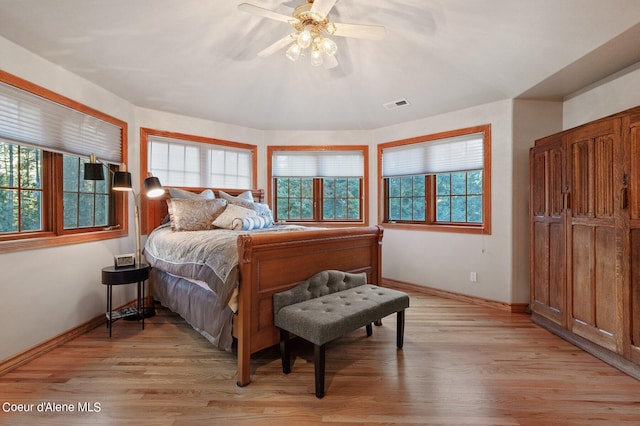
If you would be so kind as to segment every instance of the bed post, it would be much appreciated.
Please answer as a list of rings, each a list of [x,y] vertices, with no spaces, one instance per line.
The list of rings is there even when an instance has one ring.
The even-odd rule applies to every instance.
[[[248,385],[251,381],[250,373],[251,349],[251,305],[252,301],[251,286],[246,285],[239,288],[238,303],[238,311],[234,319],[238,321],[237,328],[237,385],[241,387]],[[245,234],[238,237],[239,274],[241,283],[243,276],[246,283],[250,283],[251,271],[251,238]]]

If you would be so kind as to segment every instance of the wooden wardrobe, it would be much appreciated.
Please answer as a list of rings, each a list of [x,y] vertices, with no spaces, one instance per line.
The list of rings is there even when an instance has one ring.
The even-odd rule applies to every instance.
[[[530,255],[532,320],[576,345],[640,380],[640,106],[633,109],[540,139],[530,151]]]

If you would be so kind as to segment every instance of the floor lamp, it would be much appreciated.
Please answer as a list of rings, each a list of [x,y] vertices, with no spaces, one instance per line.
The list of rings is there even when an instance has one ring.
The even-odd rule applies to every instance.
[[[134,196],[135,236],[136,247],[135,258],[137,266],[141,264],[141,242],[139,209],[140,195],[136,193],[133,187],[131,173],[126,171],[126,167],[124,164],[121,171],[112,172],[113,176],[112,190],[117,191],[132,192]],[[89,162],[84,164],[84,180],[104,180],[104,166],[111,172],[108,166],[99,161],[93,153]],[[145,193],[148,198],[155,198],[163,195],[165,191],[157,177],[150,175],[144,180]]]
[[[141,233],[139,208],[140,194],[136,194],[132,184],[132,180],[131,173],[126,171],[126,166],[122,165],[122,170],[114,172],[110,170],[109,166],[98,160],[94,154],[92,154],[89,162],[84,164],[84,180],[104,180],[104,166],[109,172],[113,174],[112,190],[122,192],[132,192],[134,196],[135,237],[136,248],[135,253],[135,260],[137,268],[142,265],[141,252]],[[148,198],[155,198],[163,195],[165,191],[157,177],[150,175],[144,180],[145,193]],[[148,312],[144,312],[145,317],[153,315],[153,308]]]

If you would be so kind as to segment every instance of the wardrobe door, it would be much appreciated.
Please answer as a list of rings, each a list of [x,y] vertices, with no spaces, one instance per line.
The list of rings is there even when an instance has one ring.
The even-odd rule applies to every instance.
[[[627,340],[628,353],[624,354],[632,361],[640,365],[640,113],[631,116],[628,135],[629,139],[629,188],[624,190],[628,192],[629,214],[629,255],[630,283],[627,289],[628,311],[625,315],[625,323],[628,327]]]
[[[571,202],[567,212],[568,220],[567,246],[569,263],[568,278],[569,290],[568,299],[569,321],[568,328],[575,333],[615,352],[623,353],[622,318],[623,314],[622,293],[623,275],[622,242],[619,233],[624,223],[621,189],[624,175],[623,168],[624,157],[620,137],[621,119],[611,119],[587,125],[566,134],[566,145],[568,158],[567,169]]]
[[[531,231],[531,309],[534,314],[538,314],[566,328],[565,313],[566,306],[565,275],[565,260],[564,189],[564,158],[561,134],[541,140],[530,152],[530,166],[531,198],[530,203]]]

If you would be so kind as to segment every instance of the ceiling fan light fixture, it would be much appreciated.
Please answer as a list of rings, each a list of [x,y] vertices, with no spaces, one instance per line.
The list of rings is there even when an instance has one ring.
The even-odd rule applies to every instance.
[[[328,55],[333,56],[337,51],[337,47],[336,43],[332,40],[328,38],[323,38],[320,44],[320,46],[323,52]]]
[[[334,6],[337,0],[306,0],[301,4],[296,6],[291,16],[284,15],[275,11],[247,3],[238,4],[238,9],[259,16],[287,23],[296,31],[292,35],[283,37],[258,53],[258,57],[266,57],[287,46],[286,57],[294,62],[298,60],[300,56],[306,56],[306,49],[311,48],[311,61],[314,66],[324,65],[327,70],[338,66],[338,62],[335,56],[338,49],[336,43],[326,36],[352,37],[365,39],[380,40],[385,34],[385,27],[378,25],[336,23],[330,22],[329,13]]]
[[[297,40],[297,44],[303,49],[305,49],[310,46],[313,38],[310,31],[306,30],[302,30],[298,35]]]
[[[293,62],[297,61],[301,53],[301,47],[296,43],[292,43],[290,47],[287,49],[286,53],[286,57]]]
[[[311,65],[317,67],[317,66],[321,66],[323,63],[323,59],[322,52],[319,50],[314,49],[311,54]]]

